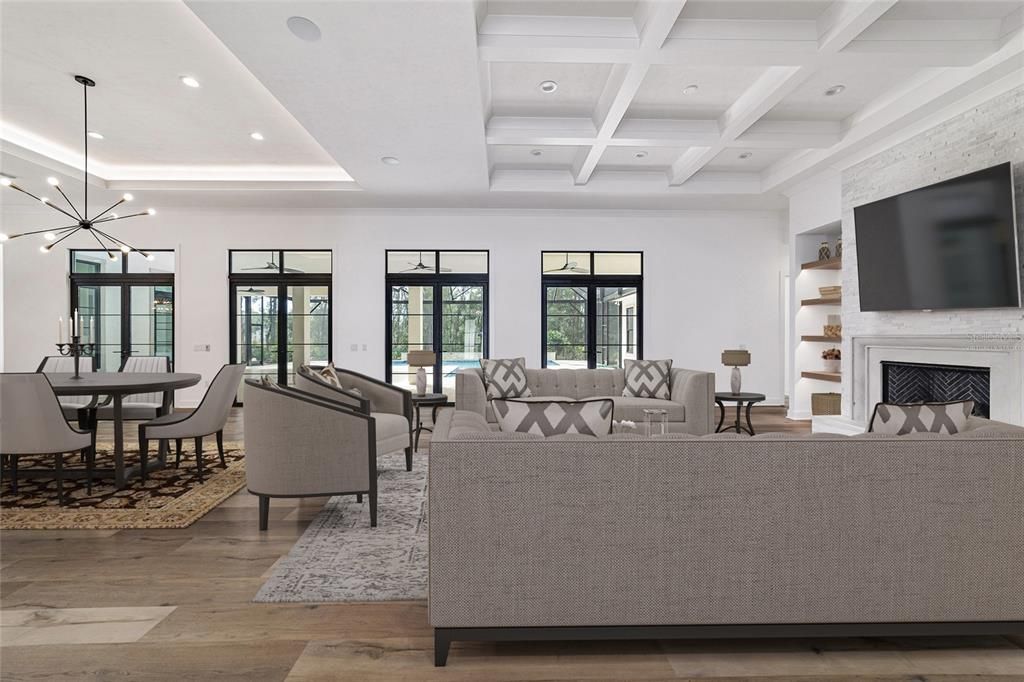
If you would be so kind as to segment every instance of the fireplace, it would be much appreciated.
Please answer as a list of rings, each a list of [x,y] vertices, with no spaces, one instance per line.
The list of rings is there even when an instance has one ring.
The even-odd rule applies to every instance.
[[[882,361],[882,401],[891,403],[946,402],[971,399],[975,401],[974,415],[987,418],[990,414],[990,368],[889,361]]]

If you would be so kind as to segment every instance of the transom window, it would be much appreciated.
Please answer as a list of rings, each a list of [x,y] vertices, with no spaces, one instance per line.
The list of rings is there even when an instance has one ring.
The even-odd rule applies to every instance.
[[[643,253],[639,252],[605,252],[559,251],[542,253],[542,284],[544,295],[542,314],[542,366],[570,368],[620,368],[625,360],[642,358]]]

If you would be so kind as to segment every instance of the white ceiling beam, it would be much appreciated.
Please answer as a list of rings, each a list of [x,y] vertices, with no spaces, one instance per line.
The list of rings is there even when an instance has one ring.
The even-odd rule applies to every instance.
[[[549,16],[527,15],[494,15],[490,14],[485,17],[479,30],[480,36],[542,36],[562,38],[573,37],[628,39],[636,40],[639,36],[633,19],[628,17]]]
[[[685,183],[769,111],[812,75],[813,69],[808,67],[774,66],[767,69],[726,111],[719,120],[722,133],[719,142],[698,153],[691,149],[680,156],[669,169],[669,184],[677,185]],[[838,0],[831,4],[817,21],[818,53],[828,55],[840,52],[895,4],[896,0],[874,0],[868,3],[861,0]]]
[[[842,124],[838,121],[776,121],[758,121],[753,124],[742,134],[737,137],[733,146],[737,147],[769,149],[807,149],[831,147],[840,141],[842,133]]]
[[[639,194],[662,195],[668,194],[687,195],[710,194],[761,195],[761,185],[760,174],[753,172],[701,172],[692,182],[682,186],[670,186],[664,173],[656,170],[644,171],[625,171],[599,170],[594,173],[590,182],[585,185],[575,184],[573,174],[563,169],[518,169],[498,168],[493,171],[491,177],[491,190],[498,192],[579,193],[635,195]]]

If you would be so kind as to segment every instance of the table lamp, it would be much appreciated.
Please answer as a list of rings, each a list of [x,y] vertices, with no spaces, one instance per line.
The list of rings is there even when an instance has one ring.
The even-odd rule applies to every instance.
[[[721,358],[723,365],[732,367],[731,382],[731,389],[733,394],[739,394],[741,391],[741,377],[740,366],[749,366],[751,356],[748,350],[738,349],[740,350],[723,350]]]
[[[425,368],[434,366],[437,362],[436,355],[432,350],[410,350],[407,354],[407,362],[410,367],[418,367],[415,380],[416,390],[416,394],[420,396],[425,395],[427,382]]]

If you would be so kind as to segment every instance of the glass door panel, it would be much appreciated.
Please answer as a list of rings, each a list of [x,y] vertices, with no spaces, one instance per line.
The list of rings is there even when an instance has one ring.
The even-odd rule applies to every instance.
[[[623,368],[625,359],[635,359],[635,341],[630,343],[630,336],[635,333],[634,321],[627,318],[634,316],[637,303],[637,289],[633,287],[618,287],[598,286],[595,290],[596,312],[596,367],[601,368]]]
[[[171,358],[173,354],[173,287],[169,285],[131,285],[127,287],[130,310],[130,349],[133,356],[159,356]]]
[[[550,368],[586,368],[587,364],[588,324],[587,326],[588,291],[586,287],[578,287],[547,285],[545,289],[546,321],[546,343],[547,351],[546,366]]]
[[[287,339],[286,380],[288,384],[295,385],[295,369],[301,365],[326,366],[329,358],[330,324],[330,305],[329,288],[325,286],[288,286],[287,291]]]
[[[486,296],[485,287],[480,285],[441,287],[441,392],[445,393],[452,402],[455,397],[455,374],[459,369],[479,366],[479,360],[483,357],[485,332],[484,303]]]
[[[434,334],[434,286],[400,285],[390,286],[391,308],[391,384],[414,391],[416,368],[409,368],[407,355],[410,350],[432,350]]]
[[[96,371],[108,371],[117,372],[121,365],[123,352],[122,339],[122,285],[79,285],[77,289],[77,301],[80,323],[82,342],[95,344],[94,361]]]
[[[235,332],[234,362],[246,364],[243,379],[259,379],[266,375],[276,382],[278,377],[278,310],[279,298],[277,286],[235,286],[233,294],[235,305],[235,317],[233,321]],[[241,401],[241,387],[238,397]]]

